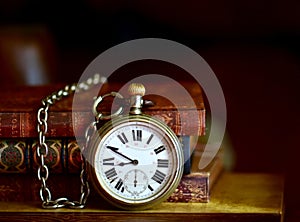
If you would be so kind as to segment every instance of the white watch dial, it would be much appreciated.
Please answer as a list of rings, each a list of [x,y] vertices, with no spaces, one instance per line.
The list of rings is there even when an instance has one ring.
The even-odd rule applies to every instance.
[[[175,161],[173,144],[163,131],[152,127],[151,125],[138,122],[128,122],[115,127],[102,141],[97,150],[95,158],[95,170],[98,178],[105,190],[115,196],[115,198],[129,202],[133,202],[146,200],[164,189],[169,181],[169,177],[173,174],[174,162]]]

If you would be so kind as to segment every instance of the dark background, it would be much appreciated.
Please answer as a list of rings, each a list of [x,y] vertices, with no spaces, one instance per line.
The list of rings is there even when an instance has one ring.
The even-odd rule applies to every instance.
[[[88,64],[103,51],[119,43],[129,40],[146,37],[165,38],[179,42],[198,52],[209,64],[217,76],[224,91],[228,112],[227,133],[229,142],[235,154],[234,171],[283,173],[286,177],[287,213],[300,216],[299,209],[297,212],[298,201],[300,197],[298,176],[300,124],[299,114],[300,110],[300,89],[300,1],[261,0],[245,1],[234,0],[210,1],[183,1],[179,3],[172,1],[99,1],[93,0],[68,2],[64,1],[11,0],[0,2],[0,85],[66,83],[76,82]],[[15,52],[29,45],[35,47],[38,52],[38,59],[34,57],[41,65],[40,74],[46,76],[42,81],[30,82],[26,81],[26,69],[18,66],[18,57]]]

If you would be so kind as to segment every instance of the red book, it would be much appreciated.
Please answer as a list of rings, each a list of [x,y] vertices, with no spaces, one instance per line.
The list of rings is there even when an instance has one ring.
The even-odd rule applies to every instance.
[[[145,84],[146,89],[150,95],[146,95],[145,99],[153,101],[154,106],[144,108],[144,113],[161,118],[173,129],[176,134],[181,135],[192,135],[190,134],[204,135],[205,131],[205,111],[202,93],[200,86],[196,83],[188,82],[182,82],[181,86],[186,89],[192,100],[187,100],[183,95],[172,95],[178,100],[176,105],[167,99],[158,95],[165,95],[169,90],[179,86],[169,83],[164,82],[162,83],[153,83]],[[0,89],[0,138],[36,138],[37,112],[41,104],[41,100],[56,91],[60,90],[64,86],[58,85],[50,85],[52,86],[29,87],[23,87],[4,89]],[[84,135],[85,130],[88,125],[85,121],[88,117],[93,119],[91,108],[94,100],[85,98],[85,91],[82,94],[82,101],[91,100],[83,104],[79,109],[74,111],[74,120],[72,123],[72,96],[63,99],[50,107],[48,122],[48,137],[74,137],[73,126],[79,134]],[[95,95],[99,94],[101,95],[113,91],[119,91],[123,85],[119,83],[111,83],[109,84],[103,84],[101,88],[94,87]],[[111,106],[110,101],[104,101],[102,107],[104,112],[110,112]]]

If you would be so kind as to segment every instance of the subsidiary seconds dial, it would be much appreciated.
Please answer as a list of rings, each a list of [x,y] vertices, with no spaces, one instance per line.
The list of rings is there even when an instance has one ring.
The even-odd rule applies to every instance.
[[[126,190],[127,191],[133,195],[131,196],[139,196],[139,194],[142,194],[148,187],[149,189],[148,181],[148,177],[143,171],[136,169],[132,170],[131,170],[125,174],[124,179],[124,186]]]

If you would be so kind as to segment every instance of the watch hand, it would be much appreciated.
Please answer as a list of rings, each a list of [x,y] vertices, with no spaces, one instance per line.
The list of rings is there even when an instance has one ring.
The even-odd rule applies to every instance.
[[[133,160],[125,155],[119,152],[118,153],[119,148],[117,148],[110,146],[106,146],[107,148],[111,150],[115,153],[132,162],[129,162],[135,165],[139,164],[138,163],[138,161],[137,160]]]
[[[134,183],[134,187],[136,187],[137,181],[137,171],[135,169],[135,176]]]
[[[122,166],[130,164],[137,165],[138,163],[138,161],[137,160],[133,160],[133,162],[128,162],[126,163],[122,162],[117,165],[118,166]]]

